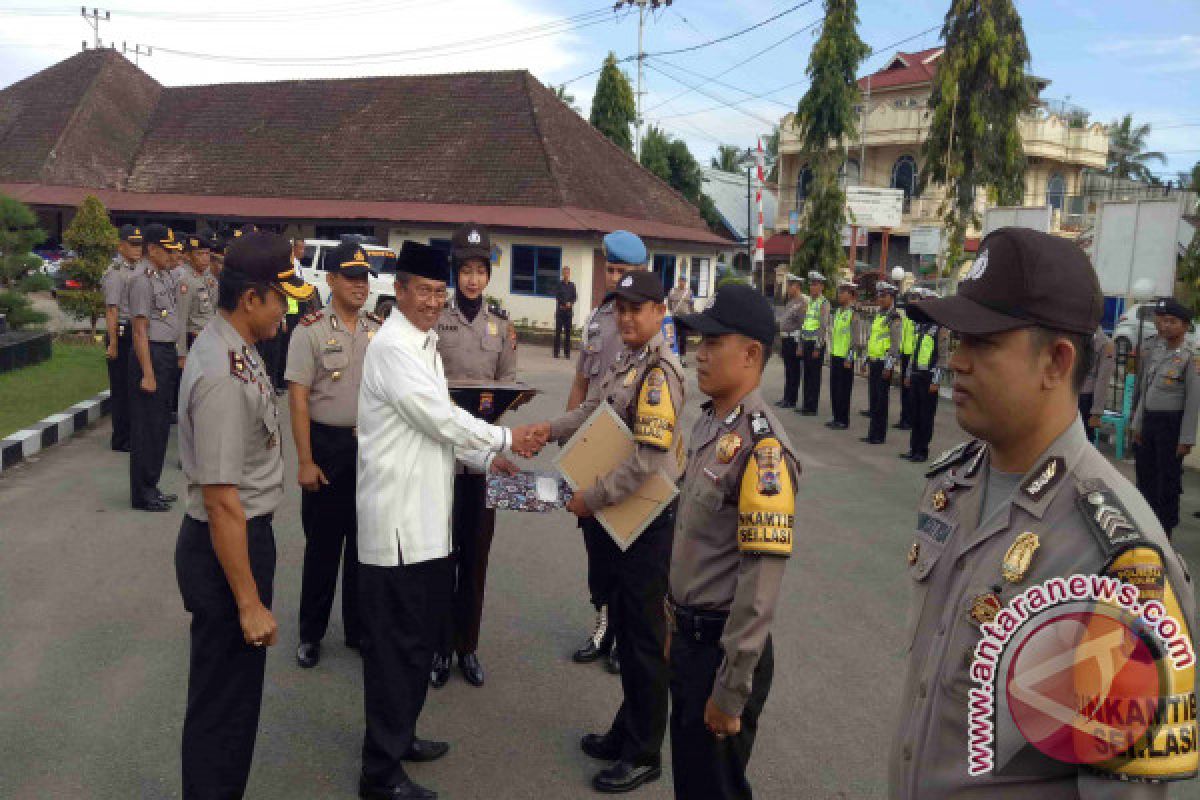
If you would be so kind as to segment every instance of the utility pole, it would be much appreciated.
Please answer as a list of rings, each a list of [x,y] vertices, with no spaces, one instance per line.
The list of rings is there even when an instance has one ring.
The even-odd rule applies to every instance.
[[[94,35],[93,42],[93,49],[100,49],[102,42],[100,35],[100,23],[111,21],[111,15],[109,11],[102,11],[96,8],[92,9],[90,15],[86,7],[81,7],[81,14],[84,19],[93,30]]]
[[[635,157],[640,163],[640,154],[642,138],[642,106],[644,75],[644,64],[645,56],[643,44],[644,34],[645,13],[648,6],[653,11],[670,6],[674,0],[617,0],[613,11],[619,10],[623,7],[637,7],[639,16],[638,31],[637,67],[635,101],[636,105],[635,134]]]
[[[136,43],[132,49],[127,46],[127,43],[123,42],[122,47],[122,51],[127,57],[131,52],[134,56],[135,66],[140,66],[139,59],[140,55],[152,56],[152,46],[143,46]]]

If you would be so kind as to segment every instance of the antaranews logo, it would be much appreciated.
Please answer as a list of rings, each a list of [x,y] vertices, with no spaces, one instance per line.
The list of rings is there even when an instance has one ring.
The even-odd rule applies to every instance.
[[[1011,721],[1023,739],[1048,757],[1065,763],[1096,766],[1115,763],[1140,753],[1158,757],[1191,752],[1197,748],[1195,691],[1171,696],[1169,670],[1184,670],[1194,666],[1195,654],[1186,629],[1158,600],[1140,601],[1138,587],[1110,576],[1071,575],[1029,587],[982,626],[969,674],[974,685],[969,691],[968,720],[968,774],[979,777],[997,769],[997,732]]]

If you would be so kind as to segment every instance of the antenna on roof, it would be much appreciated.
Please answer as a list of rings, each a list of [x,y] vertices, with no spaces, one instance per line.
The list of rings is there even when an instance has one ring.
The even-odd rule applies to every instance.
[[[106,10],[102,12],[96,8],[91,9],[91,14],[86,7],[81,7],[81,15],[93,30],[94,34],[94,39],[93,48],[98,50],[101,46],[100,29],[100,23],[111,21],[111,13]],[[86,40],[84,43],[84,49],[86,49]]]
[[[127,57],[131,52],[134,57],[135,65],[139,65],[139,58],[141,55],[152,56],[152,46],[143,46],[139,44],[135,44],[133,48],[129,48],[126,42],[122,42],[122,51]]]

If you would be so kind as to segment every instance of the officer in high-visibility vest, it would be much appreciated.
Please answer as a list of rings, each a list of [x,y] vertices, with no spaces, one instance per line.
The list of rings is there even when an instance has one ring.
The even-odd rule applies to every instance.
[[[949,333],[913,304],[908,308],[907,320],[913,324],[913,342],[914,350],[904,382],[904,394],[909,397],[912,423],[909,448],[899,457],[918,463],[927,462],[938,401],[938,394],[949,353]],[[935,291],[917,288],[911,300],[925,300],[939,297]]]
[[[799,413],[806,416],[816,415],[820,391],[824,354],[829,331],[830,311],[830,303],[823,293],[826,285],[826,277],[819,272],[814,270],[808,273],[809,301],[801,329],[803,376],[802,405]]]
[[[903,315],[900,354],[900,374],[905,381],[909,373],[909,368],[915,349],[915,324],[908,316],[908,310],[911,302],[921,299],[921,292],[915,289],[906,295],[904,302],[900,304],[899,312]],[[910,397],[908,391],[901,391],[901,408],[899,422],[892,427],[898,430],[910,430],[913,426],[913,417]]]
[[[854,311],[853,304],[858,287],[853,281],[843,280],[838,284],[837,299],[838,307],[832,314],[829,339],[830,363],[830,395],[832,418],[825,426],[835,430],[848,429],[850,403],[854,379],[855,348],[854,333]]]
[[[870,425],[868,435],[861,438],[864,442],[875,445],[885,443],[889,403],[889,390],[894,370],[897,366],[902,338],[903,317],[895,307],[895,300],[898,290],[893,284],[882,280],[875,283],[879,310],[871,325],[868,343],[868,380]]]

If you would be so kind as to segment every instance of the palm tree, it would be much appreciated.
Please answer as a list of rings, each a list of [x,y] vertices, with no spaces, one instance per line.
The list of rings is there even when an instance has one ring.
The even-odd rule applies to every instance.
[[[565,83],[554,88],[554,93],[556,97],[570,108],[576,113],[582,115],[580,107],[576,105],[574,95],[567,92]]]
[[[1184,189],[1188,189],[1194,191],[1200,191],[1200,162],[1197,162],[1189,172],[1178,172],[1179,186]]]
[[[737,146],[722,144],[718,146],[717,155],[711,158],[711,166],[716,169],[728,172],[739,172],[743,168],[744,160],[744,151]]]
[[[1110,126],[1110,138],[1108,160],[1108,173],[1116,178],[1138,180],[1150,183],[1153,176],[1147,164],[1152,161],[1156,161],[1160,164],[1166,164],[1166,156],[1160,151],[1146,151],[1146,142],[1151,132],[1151,126],[1147,124],[1135,125],[1131,114],[1127,114]]]

